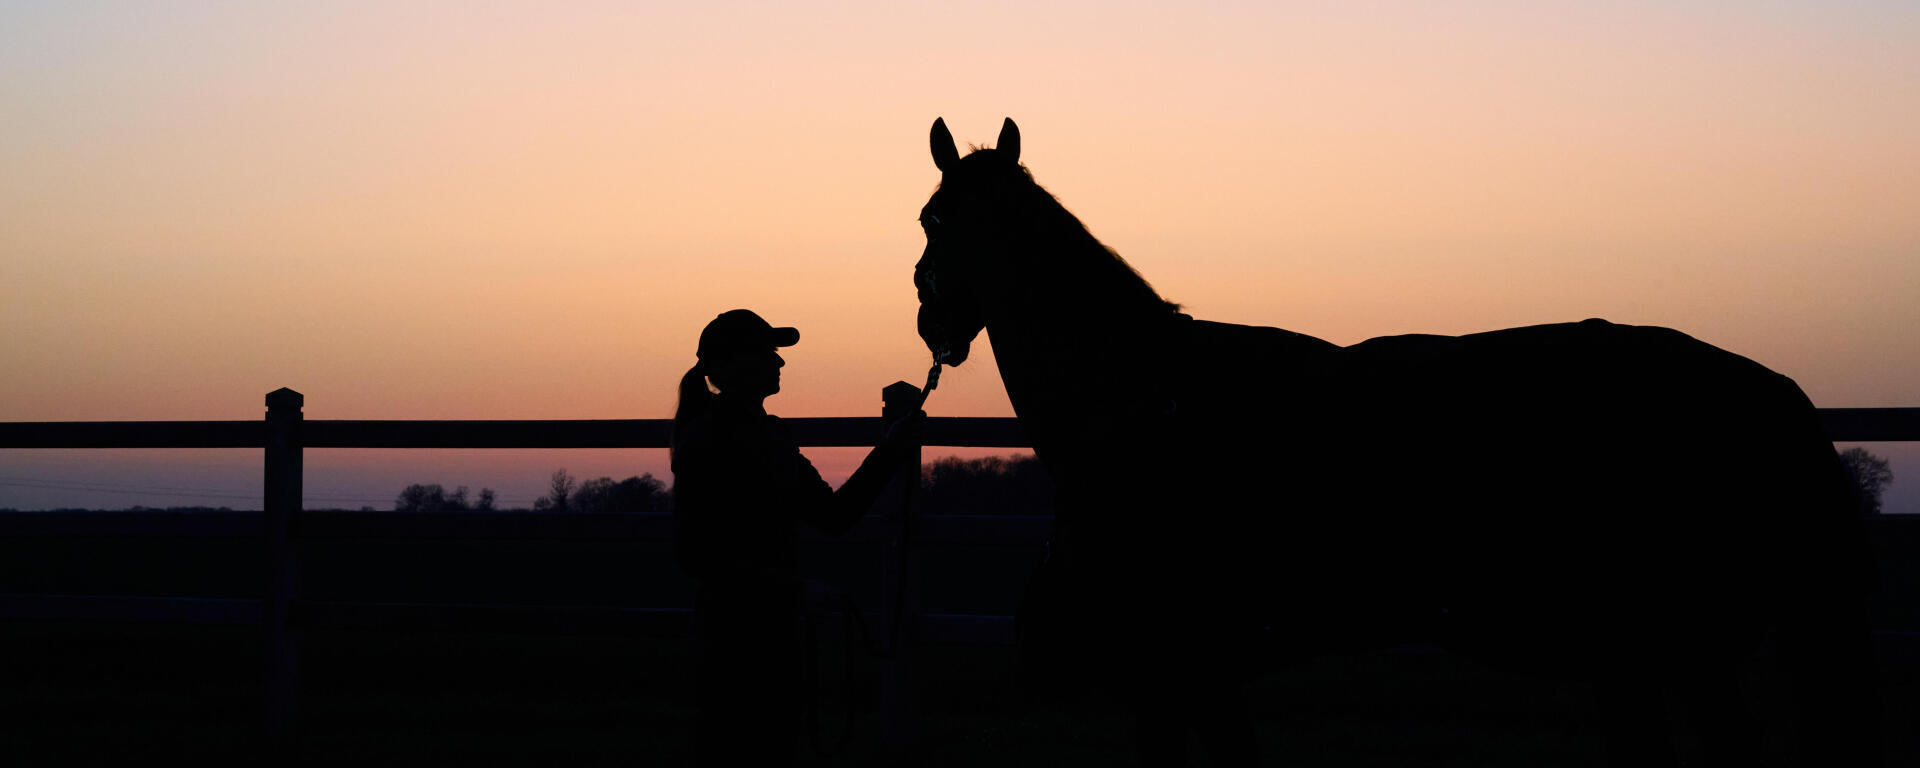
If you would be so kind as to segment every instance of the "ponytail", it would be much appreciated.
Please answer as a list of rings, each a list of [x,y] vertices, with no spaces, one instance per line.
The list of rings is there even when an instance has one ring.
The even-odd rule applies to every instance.
[[[682,377],[679,387],[679,395],[670,438],[670,462],[676,457],[690,430],[694,428],[694,422],[702,420],[710,413],[714,396],[707,384],[703,362],[696,362]]]

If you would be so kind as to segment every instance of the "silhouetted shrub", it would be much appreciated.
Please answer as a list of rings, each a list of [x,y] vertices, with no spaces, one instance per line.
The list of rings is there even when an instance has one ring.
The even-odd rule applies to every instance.
[[[459,485],[450,495],[438,484],[414,484],[406,487],[396,498],[395,511],[402,512],[452,512],[467,511],[469,507],[467,500],[468,487]],[[491,490],[483,489],[483,497],[491,499]]]
[[[586,481],[573,491],[569,509],[574,512],[632,514],[661,514],[670,512],[671,497],[664,484],[649,473],[636,477],[630,477],[617,483],[606,477]]]
[[[1013,456],[970,459],[946,457],[924,465],[922,475],[922,500],[924,512],[930,514],[986,514],[1051,515],[1054,496],[1054,485],[1036,456]]]

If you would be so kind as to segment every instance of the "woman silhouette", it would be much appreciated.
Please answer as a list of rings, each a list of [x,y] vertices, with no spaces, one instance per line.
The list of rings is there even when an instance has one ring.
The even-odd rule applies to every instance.
[[[797,329],[772,326],[750,310],[740,309],[720,314],[701,332],[695,365],[683,376],[671,439],[676,557],[681,569],[696,580],[697,713],[694,753],[695,765],[791,765],[802,716],[800,611],[830,599],[832,589],[796,574],[796,525],[802,521],[832,535],[842,533],[867,512],[886,486],[891,471],[910,456],[924,412],[889,424],[885,438],[837,492],[801,453],[780,419],[765,412],[764,399],[778,392],[782,359],[776,349],[798,343]]]

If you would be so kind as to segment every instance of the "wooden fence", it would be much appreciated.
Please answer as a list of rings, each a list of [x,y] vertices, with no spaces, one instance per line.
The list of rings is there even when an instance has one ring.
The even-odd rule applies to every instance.
[[[82,620],[263,624],[268,645],[266,728],[277,736],[294,731],[300,667],[299,630],[303,628],[367,628],[397,630],[554,630],[676,635],[688,631],[687,610],[551,606],[302,601],[299,589],[299,540],[339,537],[458,538],[669,539],[671,521],[662,516],[523,515],[481,514],[430,516],[309,513],[302,512],[303,451],[308,448],[667,448],[671,420],[384,421],[304,420],[302,394],[283,388],[267,395],[263,421],[63,422],[0,422],[0,448],[262,448],[265,480],[262,515],[12,515],[1,536],[136,534],[260,537],[267,553],[262,598],[136,597],[117,595],[0,594],[0,620]],[[895,605],[905,607],[899,645],[882,664],[882,727],[890,746],[912,742],[913,646],[921,642],[1011,643],[1010,617],[921,613],[917,548],[926,542],[1027,543],[1045,540],[1050,521],[1045,518],[1000,516],[923,518],[915,513],[921,457],[915,452],[883,496],[883,511],[858,523],[847,538],[882,545],[877,627],[889,627]],[[1830,437],[1839,442],[1920,440],[1920,408],[1850,408],[1819,411]],[[1029,445],[1014,418],[928,418],[924,446],[1022,448]],[[785,418],[798,444],[809,447],[872,447],[882,432],[883,418]]]

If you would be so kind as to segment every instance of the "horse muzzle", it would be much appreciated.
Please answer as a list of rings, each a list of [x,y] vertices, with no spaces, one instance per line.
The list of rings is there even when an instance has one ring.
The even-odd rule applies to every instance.
[[[948,322],[932,304],[922,303],[917,316],[917,330],[932,355],[935,362],[950,367],[959,366],[968,358],[972,336],[957,339],[952,333]]]

